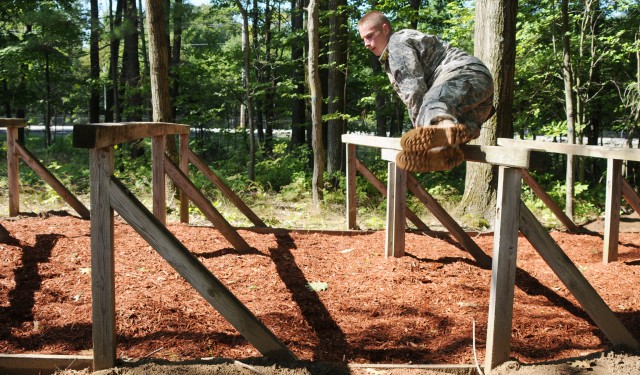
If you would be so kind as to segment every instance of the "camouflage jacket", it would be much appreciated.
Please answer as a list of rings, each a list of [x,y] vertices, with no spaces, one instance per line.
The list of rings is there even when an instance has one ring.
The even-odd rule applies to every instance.
[[[424,95],[436,82],[448,79],[456,69],[465,66],[479,72],[491,75],[487,67],[477,58],[460,49],[451,46],[437,37],[414,30],[404,29],[392,34],[385,50],[380,57],[380,61],[386,72],[395,90],[406,105],[411,119],[414,124],[421,108]]]

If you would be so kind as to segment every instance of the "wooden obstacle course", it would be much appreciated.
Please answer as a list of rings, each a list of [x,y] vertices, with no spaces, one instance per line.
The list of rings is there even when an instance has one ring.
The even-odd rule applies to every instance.
[[[486,146],[464,145],[465,160],[469,161],[490,163],[499,166],[498,191],[495,226],[485,363],[486,372],[509,360],[513,313],[518,235],[520,230],[577,300],[613,345],[620,345],[637,350],[640,345],[615,315],[540,223],[520,200],[522,180],[529,163],[529,148],[518,146]],[[389,247],[404,246],[404,225],[403,207],[406,191],[407,173],[395,166],[395,156],[400,149],[398,138],[344,135],[343,142],[347,143],[347,222],[349,226],[355,225],[355,145],[381,148],[381,157],[389,162],[388,205],[394,212],[387,211],[387,232],[386,255],[401,256],[405,250],[389,251]],[[454,226],[444,215],[432,211],[440,220]],[[621,182],[619,189],[629,193]],[[432,208],[438,206],[436,201]],[[474,253],[464,246],[475,257]]]
[[[89,219],[90,214],[88,209],[35,157],[26,148],[18,142],[18,129],[26,127],[27,123],[25,119],[7,118],[0,118],[0,128],[6,128],[7,140],[7,157],[8,179],[9,216],[17,216],[20,210],[19,197],[19,159],[21,159],[42,179],[48,184],[84,219]]]
[[[622,176],[622,161],[640,161],[640,150],[628,148],[572,144],[499,138],[497,144],[504,146],[524,148],[533,151],[566,154],[586,157],[603,158],[607,160],[604,242],[603,247],[603,263],[608,263],[617,260],[618,247],[621,197],[625,199],[636,212],[640,212],[640,197]],[[527,172],[525,181],[539,198],[543,201],[569,230],[577,230],[577,226],[570,220],[551,198],[542,193],[540,188],[534,188],[537,184]]]
[[[188,137],[189,127],[185,125],[164,123],[121,123],[117,124],[91,124],[74,128],[74,147],[90,148],[91,180],[91,245],[92,271],[94,370],[114,367],[116,358],[115,325],[114,235],[114,209],[146,240],[227,320],[264,355],[288,360],[296,358],[277,337],[270,331],[212,274],[164,226],[165,217],[160,209],[165,203],[158,196],[164,198],[164,173],[176,178],[182,188],[193,189],[184,171],[176,167],[164,154],[164,135],[177,134],[181,137]],[[147,132],[152,135],[152,159],[154,198],[154,214],[150,213],[113,175],[113,145],[146,136]],[[180,152],[182,158],[188,157],[186,148]],[[191,198],[201,199],[191,190]],[[181,139],[181,146],[188,143]],[[183,168],[187,163],[180,163]]]

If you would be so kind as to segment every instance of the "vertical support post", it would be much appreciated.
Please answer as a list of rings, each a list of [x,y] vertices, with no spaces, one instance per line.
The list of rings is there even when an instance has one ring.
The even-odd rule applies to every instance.
[[[116,358],[115,309],[114,225],[114,215],[110,203],[110,179],[113,173],[113,147],[90,150],[90,161],[91,175],[90,180],[91,194],[90,198],[91,208],[91,261],[92,289],[93,353],[94,361],[93,366],[95,371],[114,367]]]
[[[7,156],[8,178],[9,216],[13,217],[19,215],[19,160],[16,145],[18,137],[18,128],[14,127],[7,127],[6,131],[7,133]]]
[[[388,169],[387,206],[386,240],[385,247],[385,257],[400,257],[404,256],[405,240],[405,221],[406,193],[406,186],[407,176],[405,171],[397,167],[396,162],[388,162]]]
[[[356,170],[357,172],[356,163],[356,145],[352,144],[346,143],[346,211],[347,229],[357,229],[356,216],[357,212],[356,201]]]
[[[622,177],[621,171],[622,169],[622,160],[611,159],[607,159],[606,197],[605,208],[604,242],[603,249],[603,263],[606,264],[617,260],[618,256],[619,224],[620,220],[621,183]]]
[[[166,192],[164,170],[164,166],[165,150],[166,146],[165,141],[165,135],[152,137],[152,180],[153,202],[153,214],[162,224],[166,225]]]
[[[489,371],[509,359],[512,323],[516,265],[520,198],[522,177],[520,169],[499,166],[499,174],[495,222],[494,249],[491,280],[486,349],[485,368]]]
[[[180,158],[179,167],[181,171],[185,176],[189,175],[188,171],[189,161],[189,134],[180,134],[179,137],[179,146]],[[188,224],[189,222],[189,201],[188,197],[182,189],[180,192],[180,222]]]

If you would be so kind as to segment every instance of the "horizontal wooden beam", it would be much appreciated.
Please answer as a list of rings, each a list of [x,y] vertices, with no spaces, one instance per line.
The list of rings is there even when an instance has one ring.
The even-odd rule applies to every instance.
[[[528,169],[530,159],[528,150],[508,147],[494,146],[468,145],[461,145],[460,148],[463,152],[465,157],[465,161],[484,163],[488,163],[501,166],[520,168]],[[400,151],[393,149],[383,149],[381,151],[381,156],[383,160],[391,161],[395,161],[396,156]]]
[[[377,148],[401,150],[400,142],[400,138],[396,138],[376,136],[365,135],[351,134],[342,134],[342,142],[356,145],[373,147]]]
[[[0,118],[0,128],[20,128],[25,127],[27,126],[27,122],[25,119],[21,118]]]
[[[63,355],[20,354],[0,354],[0,373],[10,375],[16,374],[25,375],[36,375],[53,374],[59,370],[77,370],[92,369],[93,356]]]
[[[548,142],[528,140],[523,140],[503,138],[497,140],[498,145],[507,147],[520,148],[526,148],[533,151],[556,153],[610,159],[640,161],[640,150],[630,148],[603,146],[571,144],[552,142]]]
[[[188,125],[158,122],[129,122],[125,123],[93,123],[82,125],[76,125],[73,129],[73,146],[79,148],[86,148],[90,149],[107,147],[142,138],[176,134],[189,134],[190,128]]]

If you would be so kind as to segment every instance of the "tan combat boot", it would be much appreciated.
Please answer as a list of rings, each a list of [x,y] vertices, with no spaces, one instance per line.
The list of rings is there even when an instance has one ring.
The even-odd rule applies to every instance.
[[[400,151],[396,157],[396,162],[398,167],[409,172],[425,172],[449,170],[461,164],[464,160],[464,155],[457,145],[455,146],[449,146],[432,148],[425,151]]]

